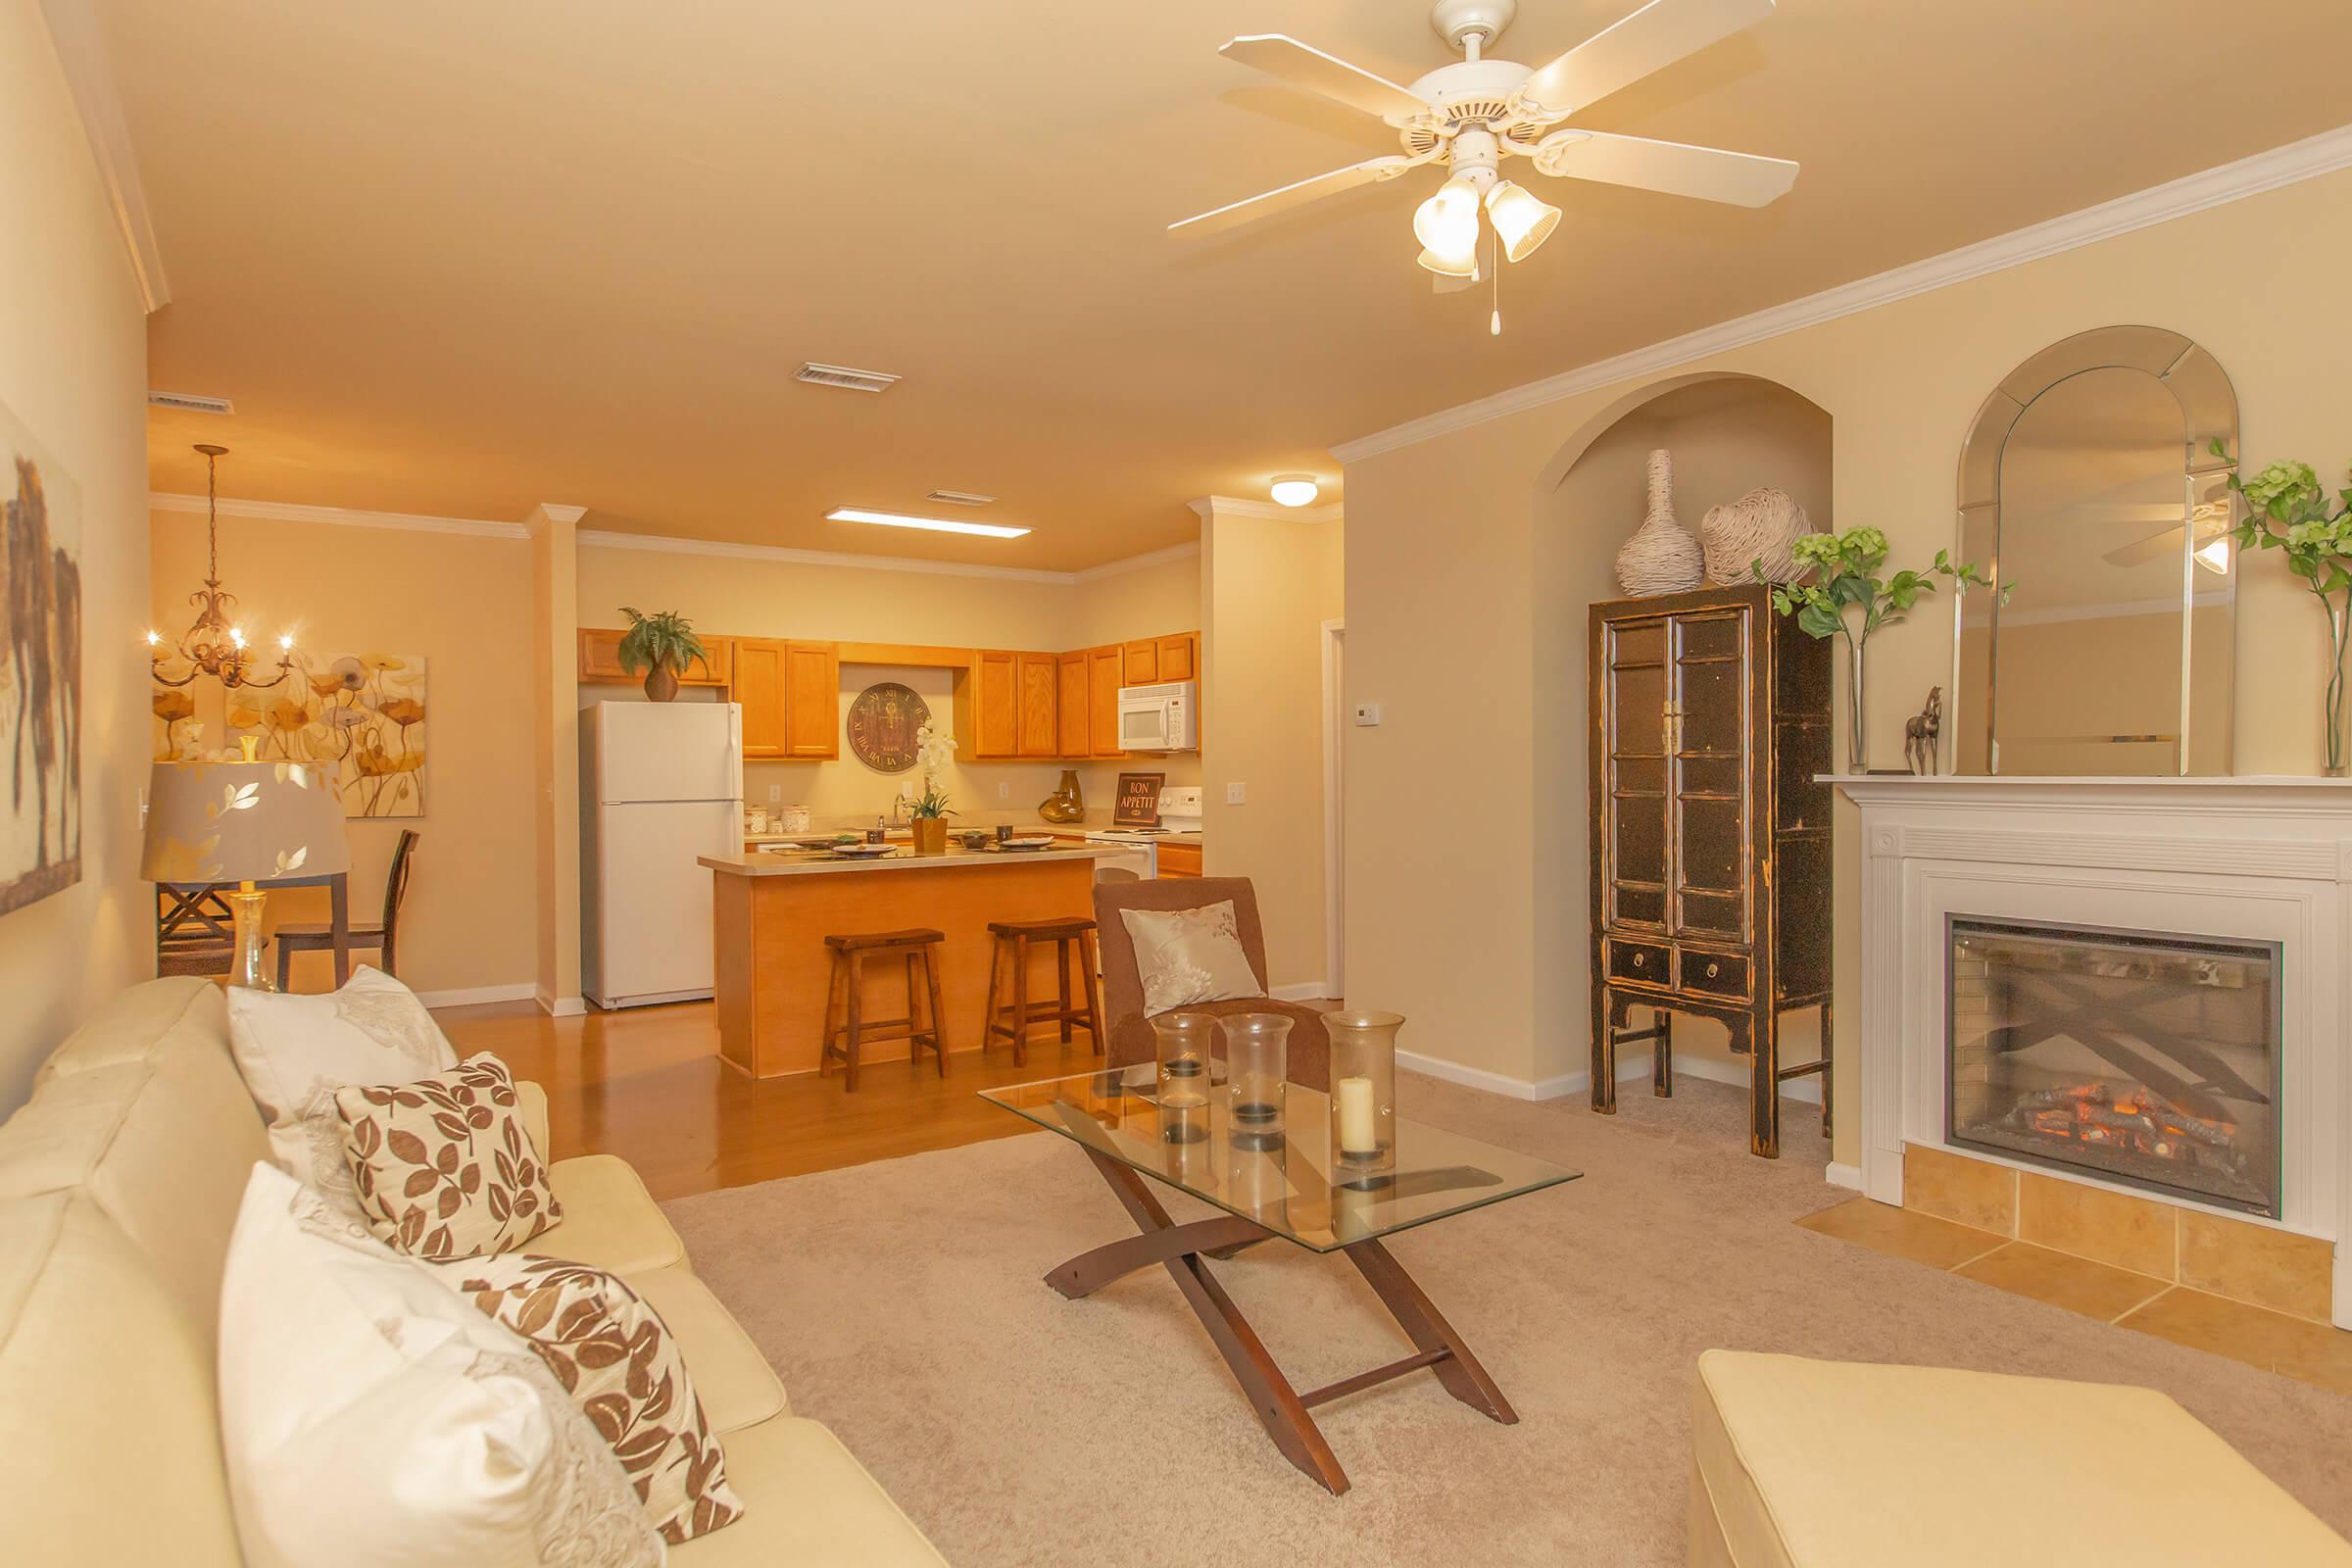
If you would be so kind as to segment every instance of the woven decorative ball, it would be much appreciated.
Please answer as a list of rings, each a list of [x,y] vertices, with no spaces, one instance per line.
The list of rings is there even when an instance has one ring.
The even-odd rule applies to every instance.
[[[1751,564],[1760,562],[1766,580],[1777,583],[1792,582],[1804,573],[1790,552],[1794,540],[1812,530],[1806,513],[1789,495],[1773,487],[1757,487],[1736,502],[1709,509],[1700,526],[1707,579],[1716,584],[1729,585],[1752,581]]]
[[[1622,547],[1616,559],[1616,574],[1625,593],[1635,598],[1688,591],[1701,585],[1705,563],[1700,542],[1678,524],[1672,498],[1672,458],[1666,449],[1651,450],[1647,459],[1648,505],[1643,521]]]

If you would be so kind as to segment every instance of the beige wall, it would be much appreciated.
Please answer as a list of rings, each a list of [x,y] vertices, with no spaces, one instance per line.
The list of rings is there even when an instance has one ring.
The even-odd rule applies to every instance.
[[[532,594],[531,543],[522,539],[327,525],[222,514],[220,524],[220,564],[248,628],[269,639],[290,629],[300,647],[322,661],[352,654],[422,655],[426,662],[424,814],[420,819],[350,820],[352,919],[374,922],[395,842],[403,827],[419,833],[401,921],[400,974],[420,992],[526,985],[534,976],[537,908],[531,781],[535,770],[532,623],[519,612]],[[199,514],[158,511],[152,516],[153,622],[169,639],[184,628],[189,615],[185,595],[205,572],[205,519]],[[227,744],[220,686],[201,679],[191,686],[208,748]],[[325,919],[323,890],[290,890],[270,901],[274,918]],[[304,989],[331,988],[331,961],[323,955],[298,958],[295,984]]]
[[[1531,977],[1539,965],[1584,969],[1588,955],[1534,937],[1537,889],[1576,871],[1524,851],[1533,811],[1563,808],[1555,780],[1538,789],[1531,730],[1539,723],[1585,723],[1585,697],[1567,661],[1533,657],[1540,623],[1582,620],[1585,605],[1534,587],[1538,530],[1551,525],[1546,483],[1564,446],[1581,445],[1637,388],[1621,383],[1348,465],[1349,698],[1386,703],[1385,726],[1349,732],[1348,972],[1386,977],[1391,1002],[1415,1018],[1410,1049],[1527,1083],[1581,1055],[1587,1019],[1538,1012]],[[1673,372],[1723,371],[1776,379],[1824,409],[1834,420],[1836,520],[1885,527],[1899,564],[1923,564],[1951,540],[1956,451],[1984,393],[2034,352],[2080,329],[2139,321],[2187,333],[2218,357],[2241,398],[2248,461],[2299,456],[2334,473],[2352,457],[2352,390],[2321,325],[2341,316],[2341,256],[2352,241],[2352,174],[2338,173],[1793,332]],[[2235,761],[2240,773],[2316,770],[2320,630],[2307,595],[2271,558],[2249,564],[2237,630]],[[1872,644],[1870,727],[1895,762],[1901,719],[1950,668],[1949,608],[1930,608]],[[1859,863],[1851,808],[1840,809],[1838,928],[1840,1102],[1857,1104]],[[1398,842],[1392,824],[1430,816],[1434,777],[1444,779],[1445,816],[1484,828],[1472,841]],[[1842,1118],[1838,1157],[1858,1157],[1858,1120]],[[1476,763],[1455,763],[1473,727],[1480,739]],[[2248,236],[2290,233],[2294,243],[2253,244]]]
[[[1251,877],[1265,927],[1270,988],[1322,990],[1327,979],[1323,738],[1323,621],[1343,619],[1346,530],[1342,521],[1307,522],[1234,514],[1212,504],[1204,532],[1203,562],[1209,608],[1203,696],[1204,868],[1208,875]],[[1227,804],[1228,787],[1245,786],[1244,804]]]
[[[36,1065],[91,1006],[125,984],[153,974],[153,897],[138,875],[139,812],[147,769],[148,680],[137,639],[146,619],[148,566],[145,546],[145,320],[114,216],[35,0],[0,3],[0,211],[9,215],[0,234],[0,401],[57,465],[49,483],[68,478],[79,490],[82,637],[80,768],[82,873],[80,883],[0,918],[0,990],[10,1001],[0,1019],[0,1114],[22,1102]]]

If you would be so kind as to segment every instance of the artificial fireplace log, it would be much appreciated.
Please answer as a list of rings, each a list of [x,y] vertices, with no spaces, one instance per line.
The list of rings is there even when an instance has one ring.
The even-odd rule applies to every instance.
[[[2076,1040],[2210,1120],[2233,1119],[2204,1099],[2207,1091],[2253,1104],[2269,1105],[2270,1094],[2249,1082],[2206,1044],[2151,1021],[2143,1008],[2115,999],[2095,996],[2051,975],[2012,970],[2005,978],[2015,989],[2038,993],[2052,1010],[2049,1016],[2033,1024],[2004,1025],[1986,1032],[1986,1044],[2007,1054],[2062,1034]],[[2154,1065],[2135,1046],[2158,1052],[2203,1076],[2197,1085]],[[2126,1033],[2114,1019],[2130,1017],[2133,1032]],[[2199,1109],[2189,1097],[2195,1097],[2211,1108]]]

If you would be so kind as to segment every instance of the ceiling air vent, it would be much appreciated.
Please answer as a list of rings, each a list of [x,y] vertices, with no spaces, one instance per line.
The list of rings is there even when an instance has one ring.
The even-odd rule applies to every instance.
[[[976,507],[994,504],[998,498],[989,495],[952,490],[936,489],[927,494],[925,499],[935,503],[971,507]]]
[[[233,415],[233,405],[229,399],[224,398],[168,392],[151,389],[147,392],[146,400],[149,405],[185,411],[220,415]]]
[[[898,375],[811,362],[803,365],[796,373],[796,379],[815,385],[876,393],[885,391],[901,379]]]

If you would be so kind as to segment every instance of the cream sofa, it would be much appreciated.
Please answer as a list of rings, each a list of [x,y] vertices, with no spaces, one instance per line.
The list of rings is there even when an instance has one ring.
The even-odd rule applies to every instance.
[[[2352,1568],[2352,1546],[2169,1396],[2152,1389],[1914,1366],[1851,1363],[1712,1348],[1700,1355],[1695,1383],[1687,1561],[1694,1568],[2082,1568],[2089,1564],[2132,1564],[2141,1568]]]
[[[167,978],[122,993],[56,1051],[39,1071],[31,1101],[0,1126],[0,1562],[66,1568],[241,1563],[217,1431],[215,1336],[220,1277],[232,1224],[251,1166],[270,1157],[263,1125],[229,1056],[224,1002],[210,981]],[[681,1568],[941,1564],[937,1551],[823,1425],[791,1414],[781,1383],[743,1331],[691,1270],[680,1242],[629,1165],[610,1155],[555,1160],[551,1180],[566,1216],[529,1249],[619,1272],[660,1310],[678,1338],[748,1514],[741,1522],[670,1551]],[[543,1151],[547,1134],[544,1093],[524,1084],[524,1110]]]

